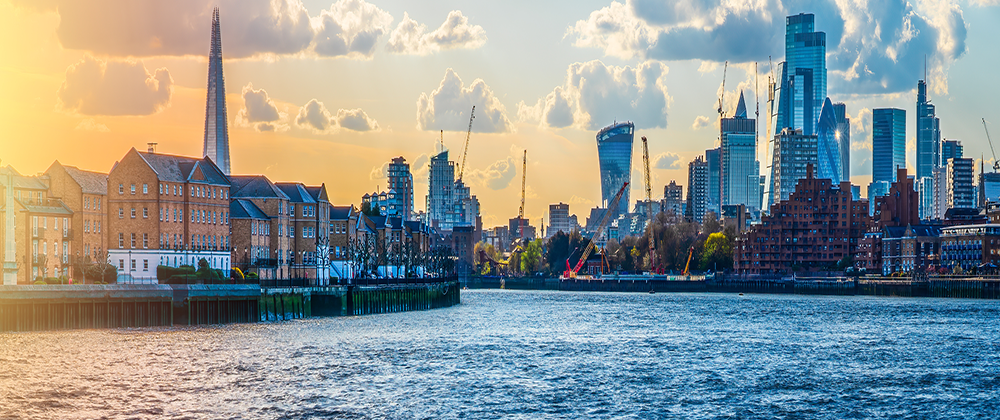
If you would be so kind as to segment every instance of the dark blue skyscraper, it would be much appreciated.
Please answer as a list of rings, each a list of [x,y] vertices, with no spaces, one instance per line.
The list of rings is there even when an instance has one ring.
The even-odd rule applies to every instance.
[[[731,118],[724,118],[720,119],[721,127],[721,202],[723,206],[743,204],[752,209],[760,209],[760,183],[759,164],[756,158],[757,147],[756,140],[756,120],[747,118],[747,111],[744,97],[741,91],[735,115]]]
[[[935,107],[927,97],[927,87],[924,80],[919,80],[918,85],[916,107],[916,137],[916,178],[933,177],[933,169],[947,164],[941,157],[941,145],[939,120],[935,115]]]
[[[836,185],[841,182],[843,174],[841,164],[841,147],[838,132],[838,123],[834,107],[831,101],[827,98],[822,108],[818,122],[817,129],[817,148],[818,178],[831,179],[832,184]]]
[[[851,131],[850,120],[847,115],[846,110],[846,105],[843,103],[834,103],[833,106],[834,113],[837,120],[837,130],[836,135],[839,143],[840,151],[840,162],[842,170],[842,181],[850,181],[850,165]]]
[[[779,133],[784,128],[801,129],[805,135],[816,134],[816,125],[824,102],[827,97],[826,42],[825,32],[815,32],[814,14],[799,14],[786,17],[785,61],[780,70],[780,94],[777,115],[777,122],[772,135]]]
[[[213,10],[211,43],[209,59],[209,73],[208,78],[204,146],[203,154],[211,159],[228,176],[231,172],[224,78],[223,73],[221,40],[219,14],[219,8]]]
[[[905,110],[892,108],[875,108],[873,112],[873,157],[872,162],[873,182],[886,182],[891,183],[896,181],[896,168],[906,168]]]
[[[603,207],[607,208],[619,190],[625,182],[631,183],[631,159],[633,146],[634,126],[633,122],[626,122],[610,125],[600,130],[596,137],[597,141],[601,180]],[[629,189],[626,189],[617,208],[619,213],[627,212],[629,200]]]

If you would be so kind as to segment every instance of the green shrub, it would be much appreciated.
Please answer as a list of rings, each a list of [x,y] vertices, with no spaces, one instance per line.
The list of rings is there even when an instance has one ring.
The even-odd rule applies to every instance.
[[[183,265],[179,267],[172,267],[159,265],[156,269],[158,281],[162,283],[164,281],[175,275],[185,275],[194,274],[195,270],[193,266],[187,265]]]

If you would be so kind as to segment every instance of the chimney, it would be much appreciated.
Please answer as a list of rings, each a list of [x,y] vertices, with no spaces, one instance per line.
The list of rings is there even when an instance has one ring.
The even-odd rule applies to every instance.
[[[147,143],[147,152],[151,154],[155,153],[155,146],[158,144],[155,142],[151,142]]]

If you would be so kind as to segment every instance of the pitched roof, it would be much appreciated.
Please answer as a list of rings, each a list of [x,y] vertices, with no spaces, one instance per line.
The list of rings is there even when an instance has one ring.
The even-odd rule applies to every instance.
[[[275,186],[287,195],[292,203],[315,203],[316,201],[306,189],[304,185],[300,183],[275,183]]]
[[[10,172],[13,176],[13,189],[19,189],[48,190],[48,188],[36,177],[29,177],[22,175],[9,165],[3,168],[0,173],[5,173]]]
[[[274,198],[287,200],[290,198],[265,176],[261,175],[252,175],[248,176],[230,176],[231,187],[230,196],[234,198]]]
[[[349,205],[350,206],[330,206],[330,220],[346,220],[350,218],[352,212],[353,206]]]
[[[325,201],[329,201],[327,195],[326,191],[325,184],[318,186],[306,186],[305,188],[308,192],[312,198],[318,202]]]
[[[101,173],[82,170],[76,167],[62,165],[68,175],[76,181],[81,187],[83,194],[94,194],[107,195],[108,174]]]
[[[258,208],[255,204],[248,200],[244,199],[235,199],[230,201],[230,219],[256,219],[269,220],[268,216]]]
[[[171,182],[188,182],[203,183],[215,185],[230,185],[229,179],[210,158],[206,157],[201,159],[181,156],[141,152],[137,151],[138,155],[144,159],[157,175],[159,180]],[[201,174],[200,178],[195,174]]]

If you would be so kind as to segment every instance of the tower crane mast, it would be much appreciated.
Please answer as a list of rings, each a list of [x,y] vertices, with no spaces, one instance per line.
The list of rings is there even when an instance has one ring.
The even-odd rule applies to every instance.
[[[523,158],[522,173],[522,179],[521,202],[519,209],[518,216],[518,221],[519,225],[518,229],[518,233],[521,238],[524,238],[524,227],[525,223],[524,214],[525,201],[526,181],[526,155],[527,151],[524,150]]]
[[[643,153],[644,175],[647,210],[647,233],[649,245],[650,270],[653,274],[657,272],[655,253],[655,243],[653,229],[653,209],[651,197],[651,181],[647,138],[642,135]]]
[[[475,116],[474,114],[475,110],[475,106],[473,106],[470,114],[470,118],[467,135],[464,146],[463,151],[462,159],[457,180],[461,181],[463,178],[465,165],[471,132],[472,126]]]

